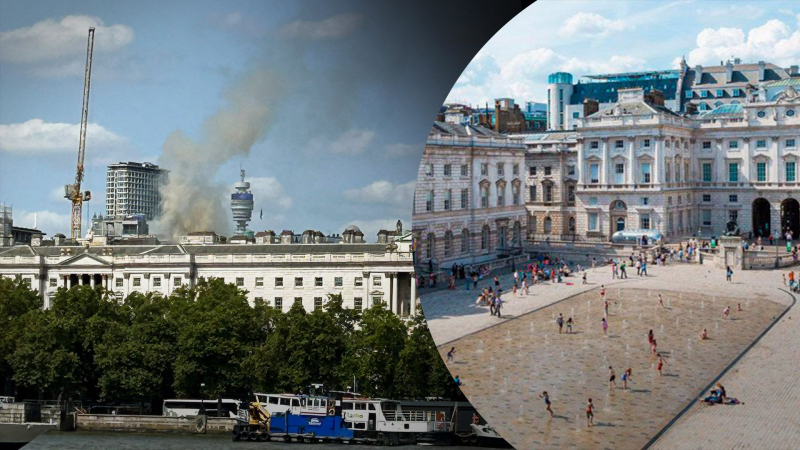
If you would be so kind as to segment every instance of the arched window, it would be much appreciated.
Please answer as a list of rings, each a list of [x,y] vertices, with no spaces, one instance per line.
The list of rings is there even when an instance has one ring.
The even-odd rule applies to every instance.
[[[513,231],[513,246],[517,246],[521,245],[521,225],[519,221],[514,222]]]
[[[484,225],[482,229],[481,240],[481,250],[489,250],[490,248],[490,229],[488,225]]]
[[[427,237],[426,246],[426,258],[432,259],[435,246],[435,237],[434,233],[429,233]]]
[[[461,249],[462,253],[468,253],[470,250],[469,234],[469,230],[467,229],[463,229],[462,231],[461,242]]]
[[[453,235],[451,231],[447,231],[445,234],[444,241],[444,253],[445,257],[449,257],[452,253]]]
[[[544,219],[544,233],[546,234],[550,234],[552,229],[552,220],[549,216]]]

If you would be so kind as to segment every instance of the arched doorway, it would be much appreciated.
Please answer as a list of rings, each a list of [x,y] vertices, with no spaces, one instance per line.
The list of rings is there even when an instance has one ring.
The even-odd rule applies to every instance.
[[[622,231],[626,228],[627,212],[627,206],[624,201],[620,200],[616,200],[611,203],[610,208],[610,213],[611,225],[612,229],[610,235],[618,231]]]
[[[754,236],[760,236],[767,237],[771,233],[770,214],[771,207],[769,202],[763,198],[757,198],[752,205],[752,214],[753,232]]]
[[[792,198],[786,198],[781,204],[781,230],[784,235],[787,231],[791,231],[793,239],[798,237],[800,232],[800,203],[796,200]]]

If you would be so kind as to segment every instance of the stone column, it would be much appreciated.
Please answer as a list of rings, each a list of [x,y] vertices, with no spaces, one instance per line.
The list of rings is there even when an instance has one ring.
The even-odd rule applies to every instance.
[[[715,144],[716,148],[715,154],[713,171],[715,174],[713,180],[715,183],[726,182],[728,181],[727,174],[727,169],[725,166],[725,162],[724,143],[722,139],[715,139]]]
[[[65,289],[69,289],[69,276],[67,275],[62,275],[63,282],[63,286]]]
[[[89,283],[91,288],[94,288],[96,283],[95,282],[95,274],[90,274],[90,283]]]
[[[391,296],[392,298],[393,312],[398,315],[402,312],[402,308],[399,301],[398,288],[398,279],[399,273],[394,273],[392,276],[392,289]]]
[[[767,180],[772,183],[775,183],[781,181],[780,167],[782,162],[780,154],[780,137],[775,136],[769,138],[769,150],[771,161],[769,173]]]
[[[416,280],[415,275],[413,272],[411,275],[411,284],[410,288],[411,306],[410,304],[412,318],[417,314],[416,307],[417,302],[416,285]]]
[[[653,143],[653,153],[654,157],[653,160],[653,164],[651,168],[651,184],[656,185],[660,184],[662,179],[662,173],[661,175],[662,166],[661,159],[663,156],[663,144],[665,142],[661,139],[656,139]]]
[[[362,272],[362,284],[364,291],[363,297],[362,308],[365,310],[371,307],[370,299],[369,295],[370,277],[370,272]]]
[[[130,282],[131,284],[130,277],[130,273],[124,273],[123,276],[123,287],[124,297],[127,297],[130,293]]]
[[[628,169],[626,175],[626,184],[631,185],[635,185],[635,172],[636,168],[635,151],[635,140],[633,137],[629,137],[627,142],[628,148]]]
[[[600,143],[601,147],[602,155],[602,162],[600,166],[601,171],[600,176],[600,184],[604,186],[608,184],[608,177],[610,164],[609,157],[608,138],[603,138]]]
[[[577,146],[577,159],[578,181],[577,183],[579,186],[585,184],[585,174],[587,170],[584,157],[584,150],[585,140],[579,138]],[[536,201],[533,198],[532,201]]]
[[[743,153],[742,161],[740,169],[740,183],[744,180],[751,183],[756,181],[756,175],[755,167],[751,168],[752,164],[752,156],[753,152],[752,147],[750,144],[750,140],[747,136],[742,139],[744,148]]]

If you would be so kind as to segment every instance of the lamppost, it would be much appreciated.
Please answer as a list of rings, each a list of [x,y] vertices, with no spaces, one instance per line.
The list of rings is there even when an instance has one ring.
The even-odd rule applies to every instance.
[[[201,406],[199,412],[199,414],[205,414],[206,412],[206,410],[204,406],[204,393],[205,383],[201,383],[200,385],[201,389]]]

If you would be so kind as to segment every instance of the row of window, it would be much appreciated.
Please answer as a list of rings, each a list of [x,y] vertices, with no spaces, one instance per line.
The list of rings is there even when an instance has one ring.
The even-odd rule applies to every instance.
[[[272,301],[268,299],[265,300],[263,297],[255,297],[255,302],[263,302],[268,307],[283,310],[285,305],[283,297],[275,297]],[[354,297],[354,310],[359,313],[363,311],[363,297]],[[314,297],[314,310],[320,310],[323,306],[323,297]],[[295,305],[303,305],[303,297],[294,297],[293,301]],[[373,296],[372,300],[374,304],[382,303],[382,296]]]
[[[452,196],[452,190],[445,190],[443,193],[444,198],[443,203],[443,211],[449,211],[455,209]],[[435,212],[435,194],[433,190],[429,190],[426,194],[425,212]],[[485,186],[480,187],[481,201],[480,208],[489,208],[489,188]],[[469,199],[469,189],[461,189],[460,196],[460,209],[468,209]],[[504,188],[497,188],[497,201],[495,206],[499,207],[504,206],[506,201],[505,192]],[[512,205],[520,205],[520,190],[518,186],[512,184]]]
[[[274,277],[274,287],[284,287],[284,277]],[[294,287],[304,287],[304,281],[303,277],[294,277]],[[142,282],[142,277],[131,277],[133,287],[140,287]],[[314,277],[314,287],[324,287],[323,277]],[[162,287],[162,277],[153,276],[153,287]],[[245,277],[235,277],[235,285],[242,288],[245,284]],[[255,287],[264,287],[264,277],[255,277]],[[334,287],[343,287],[343,277],[334,277]],[[354,287],[363,287],[363,277],[355,277],[354,282]],[[382,279],[380,275],[373,277],[373,286],[381,286]],[[173,283],[176,288],[182,285],[182,277],[173,277]],[[119,288],[123,287],[123,278],[116,277],[115,280],[115,287]],[[57,278],[50,278],[49,283],[50,287],[57,287],[58,282]]]
[[[542,202],[549,203],[554,201],[553,193],[554,193],[553,184],[547,183],[542,183],[542,191],[543,193]],[[575,196],[576,188],[574,184],[566,184],[567,194],[567,202],[571,204],[575,202]],[[537,186],[529,186],[530,202],[537,202]]]
[[[714,90],[714,97],[712,97],[712,90],[698,90],[694,91],[690,90],[685,91],[685,97],[688,99],[697,98],[695,97],[704,98],[708,98],[739,97],[744,97],[743,91],[739,88],[732,88],[729,93],[726,89],[718,89]]]
[[[622,149],[625,147],[624,140],[615,140],[612,146],[616,149]],[[642,145],[642,148],[651,148],[651,139],[645,139],[641,141]],[[591,149],[596,150],[594,149],[599,149],[599,141],[595,140],[589,143]]]
[[[431,163],[425,163],[425,176],[434,176],[434,165]],[[452,164],[446,163],[443,167],[443,173],[446,178],[452,176]],[[505,176],[505,163],[496,163],[497,176]],[[469,176],[469,166],[463,163],[460,167],[460,176]],[[481,176],[488,176],[489,170],[489,163],[481,163]],[[519,164],[512,164],[512,175],[515,176],[519,175]]]
[[[652,166],[650,162],[644,163],[644,162],[639,165],[640,172],[639,175],[639,179],[634,181],[643,184],[648,184],[652,182]],[[613,170],[614,179],[613,184],[626,184],[626,176],[625,163],[614,163]],[[594,163],[589,165],[589,184],[598,184],[600,181],[600,163]]]
[[[452,232],[448,230],[444,236],[444,256],[447,257],[453,256],[455,250],[454,245],[454,236]],[[491,231],[488,225],[484,225],[481,232],[481,250],[490,250],[491,244]],[[432,259],[436,238],[434,233],[429,233],[425,241],[425,258]],[[470,253],[470,233],[468,229],[463,229],[460,237],[461,243],[461,253]],[[521,244],[522,234],[522,230],[521,223],[517,221],[514,224],[512,232],[512,245],[515,246]],[[504,247],[506,243],[507,227],[499,227],[497,232],[499,239],[499,246]]]
[[[785,182],[796,182],[796,162],[792,161],[785,161],[784,166]],[[756,162],[756,176],[755,180],[758,182],[767,182],[767,162]],[[728,165],[728,182],[739,182],[739,163],[731,162]],[[712,182],[713,178],[712,173],[712,163],[708,162],[701,163],[702,179],[703,182]]]
[[[575,165],[567,165],[566,167],[567,175],[575,176]],[[543,166],[543,172],[544,176],[550,176],[552,173],[552,166]],[[529,172],[530,176],[537,176],[537,166],[529,166]]]

